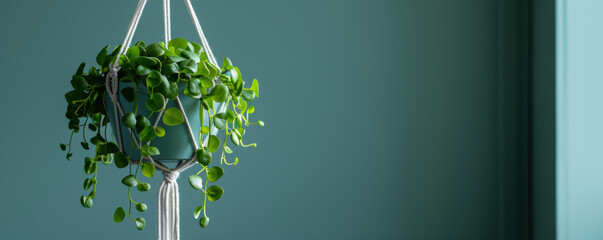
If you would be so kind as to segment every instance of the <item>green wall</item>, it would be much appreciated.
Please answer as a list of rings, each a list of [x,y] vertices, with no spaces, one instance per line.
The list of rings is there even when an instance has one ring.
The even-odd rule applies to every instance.
[[[520,131],[520,127],[507,124],[521,116],[517,106],[503,102],[517,88],[518,74],[501,75],[516,56],[507,58],[501,54],[518,46],[505,46],[503,26],[511,12],[502,12],[503,1],[462,0],[394,1],[329,0],[287,1],[263,0],[233,0],[229,1],[193,1],[215,54],[219,57],[230,56],[248,78],[257,77],[263,84],[256,112],[268,124],[262,129],[252,129],[248,136],[259,143],[259,148],[240,152],[240,165],[227,168],[221,184],[227,191],[221,200],[210,205],[208,211],[213,221],[208,229],[200,229],[191,215],[201,196],[189,188],[184,179],[180,179],[181,219],[182,239],[202,238],[213,239],[520,239],[522,222],[519,182],[512,185],[506,180],[520,169],[521,147],[512,143],[519,137],[507,132]],[[152,180],[152,191],[134,195],[149,204],[146,229],[139,233],[132,225],[111,223],[114,207],[127,203],[126,190],[119,181],[125,172],[112,166],[102,167],[94,208],[85,210],[78,204],[84,175],[82,171],[84,152],[76,151],[72,161],[66,161],[57,144],[69,138],[63,111],[66,105],[62,96],[69,87],[70,76],[81,61],[92,62],[98,50],[107,44],[120,44],[137,1],[132,0],[34,1],[36,8],[16,1],[5,2],[0,10],[3,53],[0,65],[3,77],[0,99],[4,113],[0,121],[3,131],[0,143],[4,161],[0,173],[0,239],[123,239],[127,238],[151,239],[156,237],[156,197],[160,176]],[[150,0],[134,40],[162,41],[161,1]],[[181,1],[172,1],[173,37],[195,38],[194,29]],[[510,91],[500,91],[506,85]]]

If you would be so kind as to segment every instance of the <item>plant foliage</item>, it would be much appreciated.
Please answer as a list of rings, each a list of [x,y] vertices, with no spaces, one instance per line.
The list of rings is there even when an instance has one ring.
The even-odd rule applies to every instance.
[[[142,158],[160,154],[160,149],[152,145],[153,140],[162,137],[166,134],[166,130],[160,126],[153,125],[149,119],[155,114],[163,113],[162,122],[170,127],[185,123],[185,117],[178,108],[166,108],[167,101],[174,100],[178,97],[189,97],[199,101],[201,108],[201,129],[196,129],[199,133],[199,139],[208,138],[207,144],[194,151],[201,170],[188,178],[192,188],[203,193],[203,206],[198,207],[193,211],[196,219],[203,212],[199,225],[205,228],[209,222],[206,212],[207,200],[215,201],[221,198],[224,192],[223,188],[217,185],[208,186],[209,182],[214,183],[224,175],[224,168],[217,166],[210,167],[213,153],[221,151],[219,164],[236,165],[240,159],[229,162],[226,155],[234,153],[228,144],[245,147],[255,147],[256,143],[244,144],[245,128],[251,125],[265,125],[262,121],[250,122],[250,116],[256,109],[248,103],[259,96],[259,84],[255,78],[247,89],[240,70],[226,57],[221,67],[212,64],[201,46],[181,38],[170,40],[167,46],[162,42],[147,45],[143,42],[139,42],[130,47],[124,55],[118,56],[121,46],[117,46],[109,53],[109,46],[104,47],[96,57],[97,67],[90,67],[86,72],[84,62],[79,66],[71,81],[72,90],[65,94],[67,104],[66,116],[71,134],[68,143],[61,143],[60,147],[66,154],[67,160],[72,159],[73,135],[80,132],[83,140],[79,145],[85,150],[93,149],[93,156],[84,158],[84,171],[89,177],[84,180],[84,190],[90,190],[89,194],[81,196],[80,201],[85,208],[92,207],[96,191],[99,162],[105,165],[115,164],[117,168],[129,168],[129,173],[121,181],[127,189],[129,203],[127,208],[117,207],[112,220],[120,222],[127,218],[141,231],[147,222],[143,217],[133,217],[132,206],[139,212],[146,212],[147,204],[134,201],[131,193],[132,187],[141,192],[149,191],[151,187],[149,183],[143,182],[139,174],[151,179],[155,174],[155,165],[150,162],[143,162]],[[121,151],[112,136],[108,136],[107,91],[105,81],[111,66],[117,58],[119,65],[118,77],[120,82],[132,83],[133,87],[122,88],[119,92],[121,98],[133,103],[134,107],[120,118],[122,124],[135,132],[141,141],[141,148],[133,146],[140,154],[141,158],[135,159]],[[227,108],[226,112],[216,112],[215,102],[226,104]],[[225,131],[222,139],[209,131],[214,127]],[[146,108],[152,113],[148,117],[138,113],[140,108]],[[138,99],[143,96],[147,99],[143,107],[138,105]],[[204,126],[204,112],[209,116],[208,126]],[[123,134],[132,138],[132,134]]]

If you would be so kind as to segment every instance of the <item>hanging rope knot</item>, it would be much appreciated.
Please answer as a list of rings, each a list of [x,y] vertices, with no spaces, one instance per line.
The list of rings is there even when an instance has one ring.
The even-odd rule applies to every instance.
[[[119,98],[118,91],[115,87],[116,86],[115,82],[119,80],[118,79],[117,69],[112,67],[107,76],[106,87],[112,102],[116,103],[119,102]]]
[[[180,173],[176,171],[165,171],[163,172],[164,178],[164,180],[169,183],[175,183],[177,179],[178,178]]]

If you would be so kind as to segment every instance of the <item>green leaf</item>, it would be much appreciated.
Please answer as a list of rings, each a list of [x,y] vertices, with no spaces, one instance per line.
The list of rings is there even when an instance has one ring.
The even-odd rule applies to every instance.
[[[235,115],[233,111],[229,109],[228,109],[226,113],[227,115],[227,122],[230,123],[234,123]]]
[[[151,68],[160,63],[159,59],[152,57],[141,56],[139,57],[134,61],[142,66],[149,68]]]
[[[166,96],[167,98],[171,100],[175,100],[178,97],[179,91],[177,83],[169,81],[169,90]]]
[[[145,76],[149,74],[152,70],[150,68],[140,65],[139,64],[136,68],[136,74],[140,76]]]
[[[126,55],[130,60],[135,61],[140,55],[140,50],[138,46],[136,45],[134,45],[127,50]]]
[[[199,223],[202,228],[206,228],[208,226],[209,222],[209,217],[205,216],[201,218]]]
[[[107,51],[109,47],[109,45],[107,45],[100,51],[96,58],[96,62],[101,66],[103,66],[104,65],[107,54]]]
[[[76,76],[72,78],[71,83],[72,87],[76,90],[84,90],[88,88],[88,84],[85,78],[84,78],[80,76]]]
[[[213,118],[214,125],[219,129],[225,129],[227,122],[227,117],[226,113],[217,113],[219,114],[215,114]]]
[[[253,81],[250,89],[254,92],[256,97],[259,97],[259,84],[257,80],[258,79],[254,79]]]
[[[85,62],[82,62],[79,66],[77,70],[76,71],[75,75],[82,75],[83,72],[85,68]]]
[[[207,190],[207,194],[208,200],[213,201],[219,200],[222,196],[224,192],[224,190],[220,187],[216,185],[212,185],[214,186],[210,186]]]
[[[207,68],[208,68],[210,73],[209,72],[208,78],[213,79],[217,76],[218,76],[219,72],[219,67],[211,63],[207,60],[205,60],[204,63]]]
[[[151,111],[156,112],[160,112],[165,106],[165,99],[163,95],[159,93],[154,93],[146,100],[145,104],[147,108]]]
[[[182,49],[182,50],[187,48],[188,46],[188,41],[183,38],[177,38],[170,40],[168,44],[168,47],[173,47],[176,49]]]
[[[162,73],[167,75],[174,74],[178,74],[180,70],[178,64],[176,63],[169,63],[171,64],[167,64],[163,65],[162,69]]]
[[[153,163],[147,162],[141,164],[141,171],[143,175],[149,178],[151,178],[154,176],[155,172],[155,167]]]
[[[181,53],[182,56],[188,59],[195,61],[195,63],[199,63],[200,61],[199,55],[196,54],[188,50],[183,50]]]
[[[124,219],[126,214],[125,210],[121,207],[118,207],[115,211],[113,217],[113,221],[116,223],[122,222]]]
[[[130,174],[122,179],[121,182],[125,185],[129,187],[133,187],[137,185],[137,181],[135,177],[135,176]]]
[[[156,87],[160,85],[161,84],[162,76],[160,72],[155,70],[154,70],[150,72],[146,78],[146,82],[148,86],[152,87]]]
[[[88,150],[89,150],[89,144],[86,142],[81,142],[81,145],[83,149]]]
[[[201,83],[202,87],[207,88],[211,88],[213,85],[213,80],[209,78],[205,77],[201,77],[200,80],[201,78]]]
[[[166,76],[161,76],[161,80],[159,85],[158,86],[153,88],[153,92],[155,93],[159,93],[166,97],[169,95],[170,91],[170,82],[167,78]]]
[[[196,220],[200,215],[201,211],[203,210],[203,206],[200,206],[196,207],[194,211],[194,216]]]
[[[84,168],[84,172],[88,175],[92,174],[94,171],[96,166],[96,162],[91,159],[92,158],[86,157],[85,159]]]
[[[235,82],[234,96],[238,97],[239,96],[241,95],[243,88],[243,81],[244,80],[240,79]]]
[[[87,208],[86,203],[86,201],[87,197],[82,195],[80,198],[80,202],[83,207]]]
[[[143,156],[147,157],[149,156],[158,155],[160,154],[159,150],[155,147],[147,145],[146,145],[141,148]]]
[[[200,45],[194,42],[189,42],[189,44],[193,46],[193,49],[192,49],[195,53],[199,54],[197,53],[201,52],[202,48]]]
[[[163,121],[166,125],[171,126],[175,126],[183,123],[184,122],[184,118],[182,114],[178,108],[173,107],[166,110],[163,115]]]
[[[147,46],[146,51],[146,55],[154,57],[158,57],[164,54],[165,51],[164,50],[162,46],[158,43],[154,43]]]
[[[90,178],[86,178],[83,185],[84,190],[88,190],[91,186],[93,182]]]
[[[197,175],[190,175],[188,179],[191,187],[196,190],[200,190],[203,189],[203,181],[201,177]]]
[[[207,166],[211,163],[212,157],[211,152],[204,148],[200,148],[196,150],[196,158],[200,165]]]
[[[140,212],[145,212],[147,209],[147,205],[143,203],[137,203],[136,206],[136,210],[138,210]]]
[[[136,186],[138,191],[143,192],[149,191],[151,187],[150,184],[146,183],[141,183]]]
[[[238,114],[236,118],[236,123],[237,127],[241,128],[243,127],[243,123],[242,116],[241,114]],[[243,133],[242,134],[243,136]]]
[[[207,173],[207,178],[209,182],[215,182],[220,179],[223,175],[224,173],[224,169],[218,166],[213,166],[215,167],[210,168]]]
[[[212,153],[216,152],[218,149],[221,143],[220,139],[216,136],[215,135],[211,135],[209,138],[208,143],[208,150]]]
[[[163,127],[159,126],[158,125],[155,129],[155,133],[157,137],[161,137],[165,136],[165,129]]]
[[[144,116],[142,115],[138,115],[136,118],[136,128],[137,132],[141,132],[144,128],[151,125],[150,121]]]
[[[123,168],[129,165],[129,161],[128,156],[121,152],[116,152],[114,155],[114,160],[116,167],[121,168]]]
[[[229,154],[232,154],[233,152],[228,146],[224,146],[224,151]]]
[[[187,83],[186,90],[185,88],[184,94],[192,98],[200,99],[202,91],[201,90],[201,84],[200,80],[196,78],[191,78]]]
[[[91,197],[81,196],[80,201],[83,207],[87,208],[91,208],[93,205],[93,197]]]
[[[142,217],[138,217],[135,221],[136,227],[139,230],[143,230],[146,224],[146,220]]]
[[[142,142],[149,142],[153,140],[156,136],[153,126],[147,126],[141,131],[139,135]]]
[[[233,66],[232,62],[231,61],[228,57],[225,57],[223,61],[223,66],[226,70],[230,70]]]
[[[233,130],[230,135],[231,142],[237,146],[241,145],[240,144],[240,140],[239,137],[236,133],[236,130]]]
[[[202,134],[208,134],[209,132],[209,127],[206,126],[202,126],[201,130]]]
[[[198,62],[197,65],[197,70],[196,75],[200,75],[202,76],[209,77],[211,72],[210,71],[210,70],[205,63],[205,61],[201,62]]]
[[[115,143],[111,142],[107,142],[105,143],[101,143],[97,149],[98,154],[101,155],[105,155],[113,153],[119,152],[119,148]]]
[[[245,99],[247,101],[252,101],[255,97],[255,93],[254,91],[245,89],[245,90],[242,91],[242,95],[243,99]]]
[[[257,121],[258,124],[263,127],[264,126],[264,122],[262,121]]]
[[[179,63],[179,68],[180,68],[182,73],[189,73],[191,74],[196,73],[197,69],[197,63],[193,60],[188,59]]]
[[[210,94],[216,102],[225,102],[228,97],[228,87],[225,86],[227,85],[222,84],[218,84],[220,85],[216,85],[211,91]]]
[[[63,151],[65,151],[67,147],[66,144],[62,144],[61,142],[60,147],[60,149]]]
[[[171,62],[174,63],[178,63],[183,61],[188,59],[178,56],[169,56],[167,59]]]
[[[255,109],[253,105],[250,105],[247,109],[247,113],[251,114],[254,113]]]
[[[135,113],[129,112],[124,115],[121,120],[123,125],[129,128],[134,128],[136,125],[136,118],[134,114]]]

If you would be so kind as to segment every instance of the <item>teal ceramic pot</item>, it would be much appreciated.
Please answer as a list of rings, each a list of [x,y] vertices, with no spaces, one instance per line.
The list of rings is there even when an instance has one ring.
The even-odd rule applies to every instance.
[[[171,126],[165,125],[161,119],[158,125],[164,128],[166,132],[165,137],[158,137],[151,142],[151,146],[157,147],[160,151],[160,155],[154,156],[155,160],[167,161],[172,160],[176,161],[185,160],[192,158],[196,149],[189,135],[187,127],[185,123],[175,126]],[[190,124],[197,142],[199,142],[198,136],[201,127],[200,120],[200,100],[188,97],[182,93],[186,85],[182,83],[179,83],[180,98],[188,120]],[[125,153],[131,156],[133,160],[140,159],[140,151],[135,148],[135,144],[131,142],[128,128],[122,125],[121,129]],[[112,129],[116,129],[116,118],[113,104],[107,94],[106,101],[109,118]],[[138,104],[138,113],[148,117],[152,113],[146,108],[145,103],[148,98],[144,95],[139,95]],[[120,95],[120,102],[125,112],[133,111],[134,104],[126,101],[124,97]],[[120,91],[127,87],[133,87],[133,83],[126,83],[120,82]],[[169,101],[165,108],[178,107],[176,101]],[[157,118],[158,113],[154,113],[149,120],[153,125]],[[113,130],[115,141],[117,144],[117,132]],[[207,126],[207,113],[204,118],[204,125]],[[218,103],[215,109],[220,109]],[[136,130],[132,131],[137,135]]]

